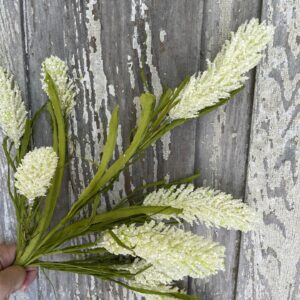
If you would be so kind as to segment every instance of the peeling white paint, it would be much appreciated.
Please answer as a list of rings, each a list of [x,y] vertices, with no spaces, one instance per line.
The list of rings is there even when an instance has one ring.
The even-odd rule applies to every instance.
[[[164,43],[166,35],[166,31],[162,29],[160,31],[160,42],[163,43]]]
[[[108,88],[109,93],[111,96],[115,96],[115,90],[114,85],[110,84],[109,83]]]
[[[244,236],[242,241],[239,285],[238,286],[238,299],[248,300],[253,299],[287,299],[291,300],[300,299],[300,239],[300,204],[299,200],[300,182],[300,152],[299,131],[295,129],[300,127],[300,94],[298,86],[300,78],[300,70],[295,68],[295,59],[300,54],[297,39],[300,27],[299,19],[300,15],[300,6],[294,1],[278,1],[275,9],[273,1],[269,0],[265,6],[268,10],[267,19],[275,23],[275,36],[281,34],[280,39],[267,49],[267,54],[258,70],[254,107],[247,183],[248,187],[247,200],[258,212],[264,223],[257,232],[252,232]],[[281,43],[287,40],[289,45]]]
[[[164,160],[168,160],[169,157],[171,152],[170,146],[171,142],[171,132],[167,132],[161,139],[163,147],[163,156]]]
[[[147,38],[146,39],[146,47],[147,58],[146,62],[150,69],[152,80],[152,82],[154,93],[158,98],[162,93],[162,87],[160,79],[158,73],[157,68],[153,65],[152,46],[152,35],[149,24],[148,22],[145,22],[145,29]]]
[[[135,86],[135,79],[133,71],[133,63],[132,58],[129,54],[127,57],[127,60],[128,70],[129,74],[130,82],[132,90],[134,90]]]
[[[141,110],[140,101],[139,97],[134,97],[133,102],[135,106],[136,112],[136,119],[139,120],[141,115]]]

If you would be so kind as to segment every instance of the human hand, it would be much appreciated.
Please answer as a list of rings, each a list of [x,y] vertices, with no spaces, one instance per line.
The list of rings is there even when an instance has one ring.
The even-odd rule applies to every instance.
[[[0,245],[0,300],[4,300],[8,298],[10,294],[18,290],[25,291],[29,285],[33,282],[37,275],[37,268],[24,268],[16,265],[12,265],[15,259],[16,253],[16,246],[12,245]]]

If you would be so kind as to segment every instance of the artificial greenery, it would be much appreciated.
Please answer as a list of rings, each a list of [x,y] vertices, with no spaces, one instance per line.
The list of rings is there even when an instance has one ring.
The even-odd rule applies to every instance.
[[[8,167],[8,190],[15,208],[17,223],[17,256],[14,264],[89,275],[114,282],[153,299],[199,299],[178,290],[173,281],[189,275],[198,278],[214,274],[224,268],[224,246],[180,229],[175,225],[187,221],[246,231],[250,229],[255,218],[255,212],[245,204],[229,195],[207,188],[196,188],[191,184],[198,174],[169,183],[163,180],[138,187],[125,197],[110,211],[98,213],[101,196],[111,188],[123,170],[166,133],[194,118],[202,117],[225,103],[241,90],[246,79],[244,74],[259,62],[262,51],[271,39],[272,28],[253,20],[242,25],[225,45],[213,63],[209,63],[207,71],[202,74],[188,77],[175,89],[166,88],[161,96],[147,92],[139,96],[141,114],[129,146],[115,159],[114,155],[117,142],[120,110],[117,105],[112,112],[100,163],[94,176],[68,211],[54,226],[50,226],[59,197],[68,158],[67,147],[68,117],[72,112],[76,96],[74,85],[68,75],[68,69],[65,63],[56,57],[47,58],[42,66],[43,88],[49,99],[30,119],[23,104],[18,86],[12,83],[12,77],[0,68],[0,84],[5,110],[0,110],[0,122],[4,132],[3,147]],[[33,127],[41,114],[46,111],[50,114],[52,129],[52,147],[31,149]],[[75,238],[97,233],[97,241],[74,245]],[[76,256],[64,261],[43,260],[47,256],[67,254]],[[85,217],[80,217],[80,213],[87,205],[91,208]]]

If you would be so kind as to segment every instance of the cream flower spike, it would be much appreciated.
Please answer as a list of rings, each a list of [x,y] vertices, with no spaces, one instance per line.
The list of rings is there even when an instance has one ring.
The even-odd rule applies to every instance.
[[[135,287],[141,289],[151,290],[164,293],[186,293],[186,290],[180,290],[178,287],[170,285],[162,285],[159,280],[156,268],[155,269],[144,260],[139,259],[135,259],[132,263],[121,268],[124,270],[126,270],[135,275],[135,278],[127,282],[130,286]],[[176,299],[170,296],[164,295],[147,294],[140,292],[136,292],[144,296],[148,300],[165,300]],[[155,278],[155,280],[152,279]]]
[[[224,270],[224,247],[216,243],[196,235],[190,232],[187,232],[174,226],[168,226],[162,222],[158,224],[153,220],[140,226],[134,224],[128,225],[122,225],[113,229],[113,232],[127,248],[123,247],[112,236],[108,231],[102,236],[102,241],[98,242],[97,246],[103,247],[112,253],[117,255],[121,254],[126,255],[130,255],[142,258],[153,267],[148,269],[136,276],[136,280],[139,284],[152,285],[165,285],[170,283],[174,280],[179,280],[186,276],[190,276],[196,278],[202,278],[216,273],[220,270]]]
[[[274,30],[272,26],[267,26],[263,21],[260,25],[258,19],[252,19],[249,23],[245,23],[239,27],[236,33],[231,33],[231,40],[226,42],[222,49],[213,62],[208,61],[208,67],[206,71],[199,75],[193,75],[188,83],[181,92],[179,96],[179,103],[171,109],[169,115],[171,119],[185,119],[197,117],[199,111],[215,104],[221,99],[225,99],[230,97],[230,93],[242,87],[247,78],[244,74],[258,64],[262,56],[261,52],[265,49],[267,45],[272,39]]]
[[[14,143],[17,150],[20,145],[20,140],[24,133],[25,129],[26,118],[27,112],[24,103],[22,99],[20,90],[17,84],[13,81],[13,77],[0,67],[0,124],[5,135],[9,137]]]
[[[18,193],[24,195],[28,200],[30,207],[33,203],[35,198],[45,196],[48,188],[50,187],[53,176],[57,167],[58,158],[56,153],[52,147],[40,147],[42,148],[35,149],[27,153],[23,159],[17,170],[15,174],[15,185],[18,191]]]
[[[68,67],[64,61],[59,58],[55,56],[49,56],[42,64],[42,86],[44,91],[48,94],[48,85],[45,81],[46,70],[53,80],[56,86],[58,93],[58,95],[61,101],[61,109],[66,115],[70,114],[75,104],[75,100],[74,99],[76,95],[74,83],[70,79],[68,75]]]
[[[160,215],[155,217],[167,219],[173,217],[182,219],[191,224],[194,222],[199,223],[203,223],[208,226],[225,227],[223,228],[245,231],[251,230],[258,219],[255,211],[250,207],[239,199],[235,199],[229,194],[228,194],[208,188],[201,187],[195,189],[193,185],[189,184],[190,185],[182,185],[177,188],[174,186],[169,189],[160,189],[149,194],[146,197],[143,204],[145,206],[171,206],[175,208],[183,209],[183,213],[176,215]]]

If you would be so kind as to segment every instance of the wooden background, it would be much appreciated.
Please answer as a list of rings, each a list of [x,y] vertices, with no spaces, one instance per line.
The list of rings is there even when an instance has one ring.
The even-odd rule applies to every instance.
[[[226,271],[205,280],[188,279],[183,283],[189,292],[199,295],[205,300],[253,300],[300,300],[300,141],[300,99],[299,95],[300,63],[300,0],[85,0],[0,0],[0,64],[14,73],[21,87],[29,109],[35,111],[45,100],[40,83],[40,63],[50,54],[56,55],[68,62],[79,89],[76,109],[70,121],[70,136],[75,146],[76,159],[72,161],[57,216],[63,214],[76,195],[87,183],[93,171],[87,159],[99,160],[110,112],[117,102],[121,108],[121,122],[118,152],[126,148],[130,131],[136,121],[136,97],[143,91],[139,70],[141,62],[145,61],[148,80],[152,82],[152,89],[158,94],[164,85],[174,87],[186,76],[205,68],[205,58],[213,59],[230,32],[253,16],[276,25],[274,43],[267,49],[265,58],[256,71],[250,74],[245,90],[227,105],[197,121],[190,122],[166,136],[147,152],[145,159],[123,174],[105,202],[107,208],[124,193],[140,183],[165,177],[171,179],[190,175],[200,169],[203,173],[197,185],[209,185],[243,198],[259,212],[263,222],[258,231],[245,234],[222,230],[208,230],[199,226],[192,229],[224,244],[227,248]],[[92,278],[60,273],[46,272],[56,290],[58,299],[141,299],[130,292],[112,284],[96,281]],[[7,195],[5,175],[6,169],[4,155],[0,154],[1,189],[0,214],[0,241],[13,241],[14,231],[13,211]],[[38,279],[26,294],[20,292],[15,299],[55,299],[54,291],[44,273],[40,272]],[[34,134],[34,144],[39,146],[50,143],[47,120],[43,119]]]

